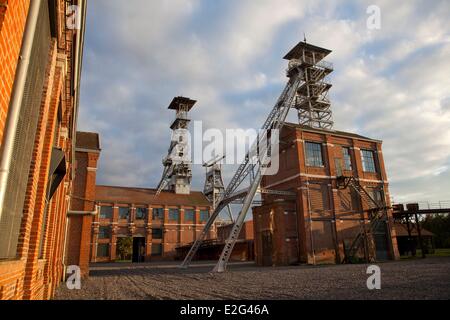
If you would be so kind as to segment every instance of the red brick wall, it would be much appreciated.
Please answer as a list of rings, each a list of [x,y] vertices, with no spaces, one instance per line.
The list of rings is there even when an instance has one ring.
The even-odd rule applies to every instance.
[[[0,87],[0,141],[2,141],[5,123],[10,99],[20,50],[30,1],[28,0],[16,1],[0,0]]]
[[[73,68],[72,41],[66,41],[67,33],[72,39],[72,32],[65,31],[65,0],[58,0],[56,5],[59,9],[58,16],[61,20],[57,21],[58,35],[53,41],[48,53],[48,61],[45,67],[46,73],[45,87],[42,93],[38,124],[34,139],[33,159],[30,165],[28,184],[20,233],[16,260],[0,261],[0,299],[47,299],[52,297],[56,288],[64,277],[63,261],[67,210],[71,187],[72,139],[71,134],[74,103],[70,87],[73,86],[71,73]],[[29,4],[30,0],[12,1],[0,0],[0,139],[3,138],[4,128],[9,103]],[[65,152],[67,171],[65,178],[48,204],[45,200],[52,147],[57,145]],[[63,116],[62,121],[57,123],[57,111],[60,106]],[[47,205],[47,214],[43,214]],[[39,249],[42,240],[42,250]]]
[[[97,162],[100,154],[96,151],[89,152],[87,151],[76,151],[76,164],[74,184],[74,197],[71,203],[71,211],[77,211],[84,212],[84,214],[76,213],[69,215],[68,235],[67,246],[66,265],[75,265],[79,266],[83,277],[89,275],[89,264],[91,253],[91,248],[92,216],[89,212],[95,211],[95,206],[94,202],[95,196],[96,174]]]
[[[176,256],[176,247],[184,245],[193,242],[200,234],[205,223],[200,221],[200,210],[208,210],[211,208],[205,207],[185,206],[143,205],[149,209],[147,219],[143,220],[139,220],[135,219],[135,208],[139,205],[131,204],[123,204],[100,202],[99,205],[110,206],[114,207],[113,219],[100,219],[99,215],[96,215],[93,220],[92,235],[91,262],[107,262],[116,260],[116,247],[117,239],[122,236],[127,237],[134,237],[141,236],[145,237],[145,260],[173,260]],[[96,246],[100,243],[105,243],[110,244],[110,256],[105,258],[96,256]],[[129,221],[119,219],[119,206],[127,206],[132,208]],[[99,226],[106,226],[110,228],[112,236],[108,239],[98,239]],[[164,219],[160,221],[152,220],[152,208],[164,208]],[[184,221],[184,209],[195,209],[195,217],[193,222]],[[176,221],[169,221],[169,208],[179,208],[179,219]],[[162,244],[163,252],[161,256],[152,255],[151,250],[152,244]],[[161,228],[163,231],[163,239],[152,239],[152,228]],[[216,230],[212,229],[207,237],[209,239],[216,237]]]
[[[272,230],[267,219],[271,211],[276,209],[275,200],[279,199],[284,203],[288,200],[295,200],[296,206],[298,231],[298,253],[299,261],[308,263],[335,262],[341,261],[344,255],[343,241],[352,241],[360,229],[360,219],[368,220],[368,215],[362,213],[362,209],[368,209],[368,204],[358,198],[353,204],[349,190],[338,190],[335,179],[338,174],[335,162],[343,163],[342,146],[346,146],[351,149],[352,171],[344,171],[344,174],[356,177],[367,190],[374,187],[379,188],[385,192],[387,205],[390,206],[388,184],[381,149],[381,142],[374,140],[368,140],[345,136],[335,135],[331,133],[304,130],[288,127],[282,132],[282,138],[286,143],[280,151],[280,171],[275,176],[267,176],[263,178],[262,186],[271,189],[283,190],[297,193],[297,198],[268,195],[264,195],[263,199],[267,205],[254,209],[255,237],[261,237],[261,230],[268,229]],[[322,144],[323,167],[311,167],[305,165],[305,151],[304,146],[306,141],[314,142]],[[369,149],[375,152],[376,173],[364,172],[362,168],[360,149]],[[393,259],[398,258],[395,235],[391,222],[388,223],[389,253]],[[290,244],[279,242],[282,248],[276,248],[285,252],[278,258],[274,252],[274,263],[284,264],[287,259],[284,255],[291,251]],[[281,234],[290,227],[291,221],[278,220],[281,226],[277,231]],[[261,239],[255,238],[257,256],[261,256]],[[388,209],[388,218],[392,221],[392,212]],[[279,235],[273,231],[274,242]],[[263,220],[257,220],[260,215]],[[276,217],[270,223],[277,221]],[[352,208],[349,210],[348,202]],[[364,255],[364,251],[359,254]]]

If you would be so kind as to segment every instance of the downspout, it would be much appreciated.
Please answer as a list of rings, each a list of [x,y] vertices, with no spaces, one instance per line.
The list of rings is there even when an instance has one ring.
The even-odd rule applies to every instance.
[[[40,9],[42,0],[32,0],[29,9],[20,52],[10,101],[5,126],[4,134],[0,154],[0,220],[2,215],[6,193],[7,184],[9,177],[14,144],[20,113],[22,109],[23,96],[29,67],[33,42],[35,36]]]

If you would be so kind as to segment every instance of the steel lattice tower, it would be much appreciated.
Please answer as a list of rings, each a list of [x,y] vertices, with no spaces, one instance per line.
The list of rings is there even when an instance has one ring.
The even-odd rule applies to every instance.
[[[289,60],[288,74],[292,72],[298,72],[302,83],[298,90],[298,94],[296,98],[294,108],[298,110],[298,118],[299,124],[306,125],[314,128],[331,129],[333,125],[332,114],[328,92],[332,85],[328,82],[327,77],[333,70],[333,65],[323,60],[332,51],[327,49],[309,44],[304,41],[297,44],[284,58]]]
[[[160,182],[158,186],[157,195],[167,186],[169,190],[179,194],[190,194],[190,185],[192,177],[191,162],[189,149],[190,145],[189,136],[187,131],[190,120],[188,114],[197,101],[184,97],[175,97],[167,109],[176,110],[176,117],[170,127],[173,132],[170,146],[168,151],[168,155],[163,159],[164,171]]]

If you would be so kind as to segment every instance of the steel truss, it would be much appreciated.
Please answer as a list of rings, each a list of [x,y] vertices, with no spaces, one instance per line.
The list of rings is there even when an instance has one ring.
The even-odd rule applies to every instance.
[[[205,225],[203,230],[194,243],[181,265],[184,268],[188,267],[219,214],[225,207],[239,199],[243,199],[240,211],[225,245],[218,262],[212,272],[224,272],[232,251],[242,227],[247,213],[252,203],[254,197],[258,189],[269,159],[267,154],[270,148],[264,140],[258,137],[250,149],[247,153],[245,158],[238,168],[224,192],[217,199],[218,203]],[[275,105],[269,114],[261,128],[261,132],[266,132],[270,130],[280,130],[282,127],[291,108],[295,106],[299,88],[302,82],[302,70],[297,66],[290,68],[288,74],[289,80]],[[238,191],[238,189],[248,177],[251,185]],[[254,156],[259,153],[259,157]]]

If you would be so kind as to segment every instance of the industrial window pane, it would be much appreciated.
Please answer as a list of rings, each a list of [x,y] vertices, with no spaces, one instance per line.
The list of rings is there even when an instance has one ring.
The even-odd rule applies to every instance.
[[[97,256],[100,257],[108,257],[110,256],[109,251],[109,244],[98,244],[97,247]]]
[[[100,218],[103,219],[111,219],[113,214],[113,207],[109,206],[102,206],[100,209]]]
[[[350,148],[346,147],[343,147],[342,149],[344,161],[344,169],[347,170],[352,170],[352,164],[351,159]]]
[[[363,150],[362,148],[361,152],[361,156],[363,169],[364,172],[371,172],[375,173],[376,171],[373,151],[369,150]]]
[[[119,207],[119,219],[127,219],[128,221],[129,215],[129,211],[130,211],[129,207]]]
[[[195,214],[195,210],[191,209],[186,209],[184,213],[184,220],[186,221],[193,222],[194,220]]]
[[[145,218],[147,214],[147,208],[139,207],[137,208],[136,209],[136,219],[142,220],[145,219]]]
[[[151,254],[155,256],[163,255],[162,254],[162,244],[158,243],[153,243],[151,249]]]
[[[306,165],[309,166],[319,167],[323,167],[322,148],[321,144],[319,143],[306,142]]]
[[[163,237],[163,230],[160,228],[156,228],[152,229],[152,238],[155,239],[162,239]]]
[[[107,226],[100,226],[99,229],[99,233],[98,238],[101,239],[109,239],[110,237],[110,228]]]
[[[209,218],[209,211],[207,210],[201,210],[200,213],[200,222],[206,222]]]
[[[152,213],[152,219],[155,220],[163,220],[164,218],[164,209],[162,208],[153,208]]]
[[[169,209],[169,220],[172,221],[179,221],[179,210],[177,209]]]

